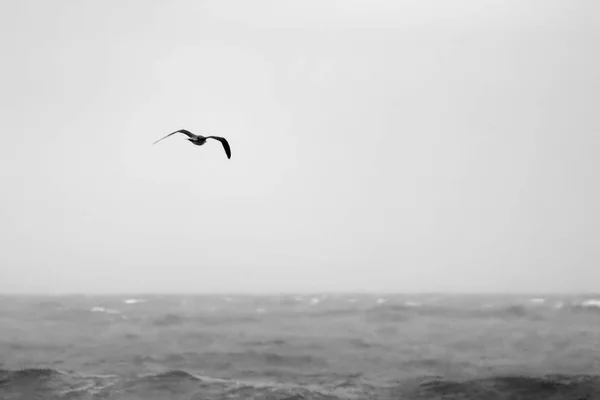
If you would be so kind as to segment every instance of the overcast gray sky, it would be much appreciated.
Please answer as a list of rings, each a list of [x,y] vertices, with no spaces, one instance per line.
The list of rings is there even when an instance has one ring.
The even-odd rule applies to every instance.
[[[415,292],[600,291],[600,152],[600,3],[594,0],[285,1],[19,0],[0,5],[1,44],[0,235],[0,292],[180,292],[383,291]],[[218,141],[197,147],[176,135],[152,147],[152,141],[178,128],[229,138],[233,157],[228,161]]]

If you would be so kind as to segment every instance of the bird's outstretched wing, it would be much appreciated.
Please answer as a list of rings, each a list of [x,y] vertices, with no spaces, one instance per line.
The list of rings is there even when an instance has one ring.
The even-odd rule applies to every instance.
[[[208,136],[207,139],[210,138],[220,141],[223,146],[224,149],[228,159],[232,158],[231,157],[231,150],[228,142],[225,138],[216,136]]]
[[[180,129],[165,136],[155,141],[153,144],[155,144],[164,139],[176,133],[182,133],[186,135],[191,138],[195,137],[195,135],[188,131],[184,129]]]

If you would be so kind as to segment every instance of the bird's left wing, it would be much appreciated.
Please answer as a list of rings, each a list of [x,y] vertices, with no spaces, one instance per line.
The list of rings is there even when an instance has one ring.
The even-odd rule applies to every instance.
[[[223,147],[228,158],[229,160],[231,157],[231,150],[228,142],[225,138],[216,136],[208,136],[207,139],[210,138],[220,141],[223,146]]]
[[[180,130],[175,131],[155,141],[153,144],[155,144],[164,139],[176,133],[182,133],[186,134],[186,135],[191,138],[194,135],[190,132],[184,129],[180,129]]]

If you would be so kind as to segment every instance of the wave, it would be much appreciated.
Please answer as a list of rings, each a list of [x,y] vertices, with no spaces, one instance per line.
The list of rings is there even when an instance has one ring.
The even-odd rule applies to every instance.
[[[159,327],[178,326],[189,324],[198,324],[206,326],[211,326],[224,324],[241,323],[250,323],[260,321],[261,317],[254,315],[243,314],[211,315],[199,315],[189,316],[172,313],[166,313],[166,314],[151,318],[150,320],[152,325]]]
[[[63,372],[55,369],[47,368],[33,368],[29,369],[14,370],[16,371],[0,369],[0,387],[9,383],[20,382],[25,383],[29,383],[37,381],[51,379],[65,374]]]
[[[171,398],[240,399],[262,399],[266,398],[296,400],[335,400],[343,398],[354,398],[346,396],[343,388],[336,394],[332,389],[270,382],[252,381],[245,382],[236,380],[212,378],[182,370],[173,370],[152,374],[120,378],[110,375],[88,375],[69,373],[51,369],[26,369],[13,371],[0,369],[0,398],[13,399],[55,399],[59,400],[139,398],[150,400]]]
[[[269,368],[276,368],[280,369],[287,368],[292,368],[295,370],[303,368],[310,369],[316,367],[322,368],[328,365],[327,361],[323,358],[308,354],[288,354],[272,351],[267,351],[247,350],[249,351],[231,352],[206,352],[201,357],[208,361],[213,359],[222,363],[232,364],[244,367],[261,370],[266,370]]]
[[[308,317],[317,318],[330,318],[343,317],[355,315],[362,313],[360,309],[350,308],[333,308],[335,309],[321,310],[307,313]]]
[[[425,305],[421,306],[414,306],[392,304],[376,306],[366,310],[364,315],[369,320],[380,322],[402,322],[417,317],[433,317],[463,319],[488,319],[492,318],[501,319],[540,319],[544,317],[539,310],[519,305],[515,305],[485,308],[465,308]]]
[[[125,319],[133,323],[144,323],[157,327],[176,327],[188,324],[215,325],[235,323],[251,323],[280,318],[296,318],[303,317],[319,319],[352,317],[356,316],[374,321],[400,322],[421,316],[460,318],[540,319],[557,315],[600,315],[600,300],[591,296],[575,298],[530,297],[505,299],[483,297],[477,300],[462,297],[430,298],[393,296],[368,298],[348,297],[308,297],[304,298],[286,296],[279,298],[231,298],[227,301],[210,297],[186,298],[184,302],[180,297],[154,298],[150,300],[133,298],[84,298],[30,299],[10,298],[4,303],[0,303],[0,316],[7,318],[18,318],[20,322],[35,323],[41,319],[58,323],[80,323],[111,324]]]
[[[188,322],[189,318],[188,318],[175,314],[168,313],[168,314],[163,315],[153,319],[152,324],[159,327],[168,326],[178,326]]]
[[[289,343],[288,342],[288,341],[281,339],[272,339],[268,340],[253,340],[244,342],[245,345],[250,346],[281,346]]]
[[[587,375],[549,375],[545,376],[501,376],[461,381],[454,381],[437,378],[420,383],[414,393],[426,398],[444,398],[448,396],[454,396],[451,398],[479,398],[484,399],[488,398],[503,399],[515,398],[530,399],[572,399],[583,400],[599,398],[600,392],[600,377]]]
[[[44,399],[48,398],[57,399],[84,399],[95,398],[115,384],[117,377],[110,375],[86,375],[66,372],[50,368],[28,368],[30,369],[10,370],[0,369],[0,398]]]
[[[512,398],[549,399],[585,399],[600,398],[600,377],[591,375],[495,376],[462,380],[452,380],[435,377],[390,382],[385,385],[378,385],[359,375],[340,377],[340,380],[310,385],[287,384],[262,381],[247,381],[213,378],[183,370],[172,370],[136,376],[119,377],[112,375],[86,375],[73,372],[69,373],[53,369],[34,368],[19,370],[0,370],[0,397],[8,399],[27,398],[50,398],[60,400],[138,398],[149,400],[172,398],[239,399],[319,400],[401,398],[437,399],[442,398],[467,399],[480,398],[508,399]]]

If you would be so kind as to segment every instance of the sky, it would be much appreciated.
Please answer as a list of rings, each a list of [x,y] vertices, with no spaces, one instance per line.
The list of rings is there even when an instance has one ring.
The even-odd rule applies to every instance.
[[[0,4],[2,62],[0,66],[0,186],[0,293],[113,293],[452,292],[600,292],[600,280],[600,3],[594,0],[437,0],[168,1],[150,0],[20,0]],[[225,136],[233,149],[230,161],[216,140],[198,148],[177,134],[153,146],[154,140],[182,127],[198,134]]]

